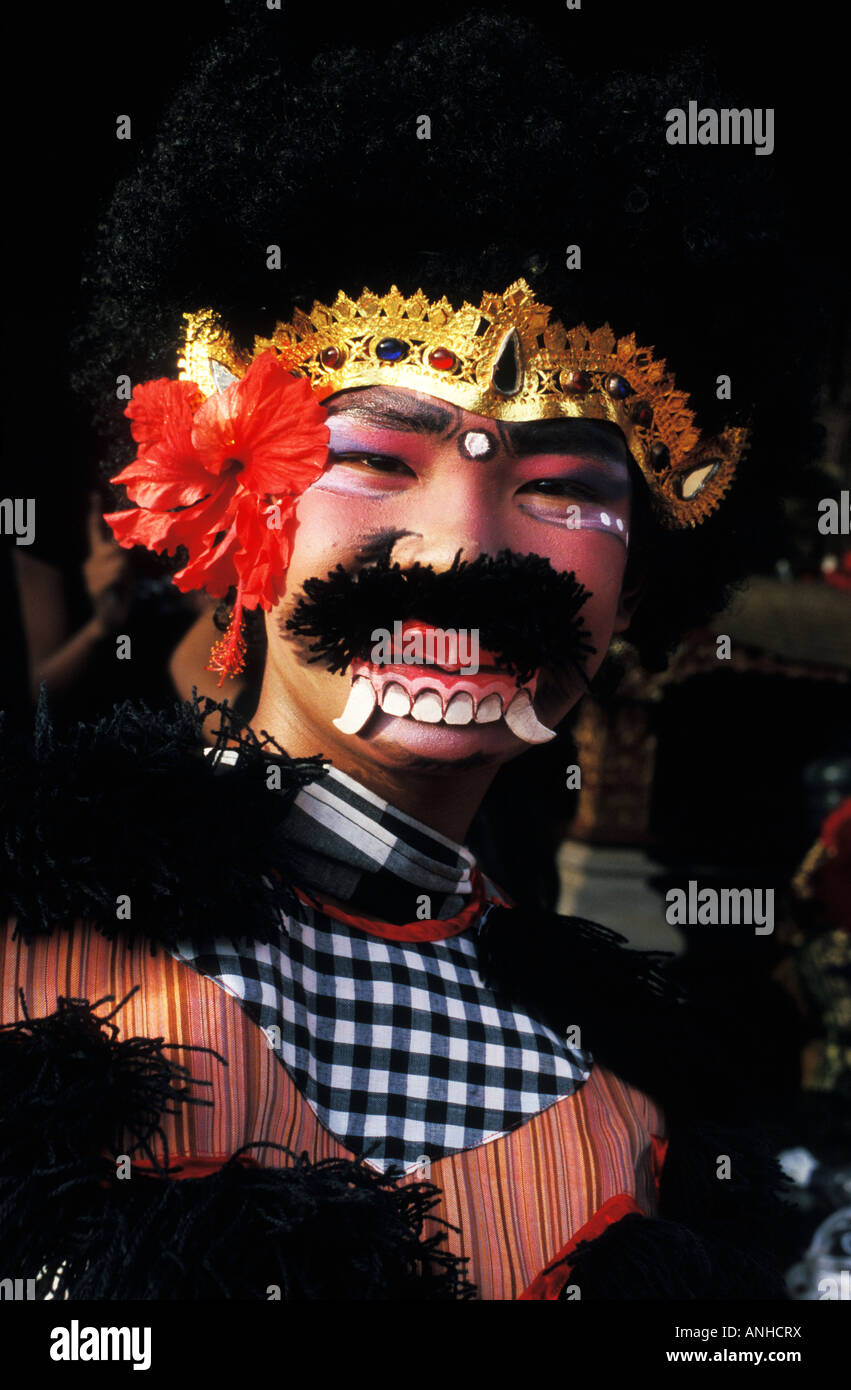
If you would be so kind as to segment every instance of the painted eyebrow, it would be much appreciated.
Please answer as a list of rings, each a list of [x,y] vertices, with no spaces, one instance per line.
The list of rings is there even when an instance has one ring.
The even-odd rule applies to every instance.
[[[620,432],[606,422],[596,422],[573,419],[551,419],[525,422],[498,422],[498,428],[506,449],[517,458],[540,453],[562,453],[612,464],[627,466],[626,446]]]
[[[409,406],[402,406],[396,397],[389,396],[374,388],[361,388],[370,391],[370,397],[361,401],[353,399],[358,394],[354,391],[347,392],[326,405],[329,415],[344,414],[382,427],[420,434],[441,435],[453,424],[454,416],[450,410],[431,403],[412,401]]]

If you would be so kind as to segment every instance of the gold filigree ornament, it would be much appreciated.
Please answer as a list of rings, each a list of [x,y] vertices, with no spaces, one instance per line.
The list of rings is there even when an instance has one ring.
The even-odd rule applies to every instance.
[[[270,338],[255,338],[253,351],[239,349],[212,309],[187,315],[186,341],[179,362],[180,378],[193,380],[207,396],[242,376],[257,355],[272,348],[295,375],[307,376],[322,398],[346,389],[382,385],[412,388],[494,420],[521,421],[566,417],[607,420],[619,426],[650,490],[659,516],[674,529],[698,524],[717,508],[747,447],[748,430],[731,425],[712,441],[702,438],[687,400],[652,349],[639,346],[633,334],[618,339],[607,324],[592,332],[583,323],[570,329],[550,318],[550,307],[537,302],[528,284],[520,278],[502,294],[485,293],[478,308],[466,302],[456,311],[445,297],[432,303],[421,290],[406,299],[395,286],[383,297],[365,289],[357,301],[340,292],[331,306],[315,302],[309,314],[297,309],[290,323],[279,323]]]

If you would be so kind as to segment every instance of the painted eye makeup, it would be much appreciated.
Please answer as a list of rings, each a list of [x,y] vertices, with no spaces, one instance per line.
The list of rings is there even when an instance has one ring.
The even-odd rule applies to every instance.
[[[393,456],[370,453],[363,451],[340,452],[329,450],[329,460],[332,465],[344,465],[386,475],[391,475],[415,477],[413,470],[401,460]]]
[[[558,477],[548,476],[530,480],[519,488],[516,495],[520,511],[536,520],[569,530],[594,531],[612,536],[626,545],[628,541],[628,524],[630,489],[628,479],[619,472],[595,469],[581,470]]]
[[[523,494],[553,499],[558,502],[564,499],[572,499],[594,501],[604,500],[601,496],[601,490],[598,486],[580,479],[568,478],[541,478],[525,484],[519,491]]]
[[[312,488],[319,490],[353,496],[383,497],[402,490],[417,478],[415,472],[399,458],[391,455],[378,454],[362,449],[332,450],[328,453],[328,466]]]

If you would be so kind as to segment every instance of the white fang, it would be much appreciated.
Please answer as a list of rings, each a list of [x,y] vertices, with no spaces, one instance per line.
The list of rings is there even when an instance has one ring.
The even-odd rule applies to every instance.
[[[370,680],[365,677],[359,677],[353,682],[343,714],[332,721],[336,728],[345,734],[354,735],[362,729],[372,714],[377,701],[376,693]]]
[[[527,743],[536,744],[547,742],[556,737],[555,732],[547,728],[537,718],[528,691],[521,690],[506,709],[504,717],[506,723],[516,737]]]

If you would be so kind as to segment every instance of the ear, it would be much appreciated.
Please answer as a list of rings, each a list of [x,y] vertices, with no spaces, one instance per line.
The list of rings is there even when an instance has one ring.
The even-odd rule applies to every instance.
[[[641,600],[644,590],[644,573],[639,573],[628,585],[622,588],[619,598],[613,629],[613,633],[621,633],[627,629]]]

